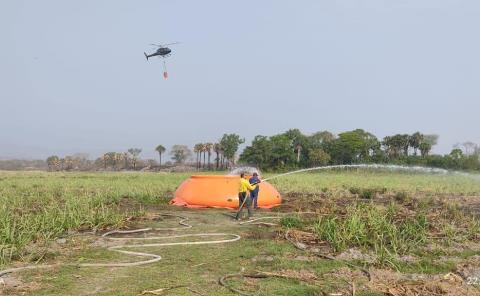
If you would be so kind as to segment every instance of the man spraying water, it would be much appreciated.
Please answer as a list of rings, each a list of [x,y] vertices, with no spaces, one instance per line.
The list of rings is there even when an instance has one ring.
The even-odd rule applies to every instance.
[[[240,177],[239,196],[238,194],[239,200],[239,209],[237,213],[235,218],[238,220],[241,216],[244,205],[246,205],[248,213],[249,220],[252,216],[252,201],[250,196],[247,191],[252,191],[256,189],[259,185],[256,185],[262,181],[258,178],[258,182],[254,184],[250,184],[249,180],[247,180],[247,178],[244,173],[241,173]]]

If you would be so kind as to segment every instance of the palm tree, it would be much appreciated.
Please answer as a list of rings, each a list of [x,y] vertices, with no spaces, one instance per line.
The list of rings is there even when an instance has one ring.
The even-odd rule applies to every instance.
[[[430,143],[426,142],[421,142],[419,146],[419,149],[421,153],[422,158],[423,157],[428,156],[428,154],[432,148],[432,145]]]
[[[223,169],[225,165],[225,160],[224,151],[222,146],[219,146],[222,148],[220,148],[221,168]]]
[[[211,154],[213,146],[213,145],[214,144],[209,142],[205,144],[205,149],[208,154],[208,169],[210,169],[210,164]]]
[[[198,143],[194,145],[194,149],[193,149],[196,154],[196,168],[199,169],[200,167],[201,151],[202,144]]]
[[[414,149],[414,153],[415,157],[417,155],[417,151],[420,145],[420,144],[423,140],[423,135],[419,132],[415,132],[415,133],[411,135],[409,141],[409,145]]]
[[[216,167],[217,171],[219,169],[220,155],[219,155],[221,151],[221,145],[219,143],[215,143],[213,146],[213,149],[216,154],[216,158],[215,159],[216,163]]]
[[[406,156],[408,156],[408,152],[410,145],[410,136],[407,134],[401,134],[403,135],[399,135],[399,140],[401,145],[401,149],[403,149],[403,154]]]
[[[200,159],[201,157],[202,152],[203,154],[203,163],[202,168],[205,168],[206,158],[206,144],[202,143],[200,145]]]
[[[158,145],[155,149],[159,154],[159,165],[160,167],[162,163],[161,160],[162,152],[163,154],[166,150],[166,148],[164,146],[160,145]]]

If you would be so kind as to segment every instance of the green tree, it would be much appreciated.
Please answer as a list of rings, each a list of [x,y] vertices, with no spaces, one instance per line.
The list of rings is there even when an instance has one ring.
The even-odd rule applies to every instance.
[[[201,157],[201,153],[203,145],[200,143],[196,143],[198,144],[195,144],[193,149],[196,155],[196,168],[199,169],[200,169]]]
[[[250,146],[246,147],[240,156],[240,161],[250,164],[252,164],[262,169],[271,168],[272,165],[271,160],[272,148],[272,144],[268,137],[260,135],[256,135]]]
[[[423,134],[420,133],[420,132],[416,132],[410,136],[409,139],[409,145],[413,148],[415,157],[417,155],[417,151],[419,148],[420,143],[423,141]]]
[[[398,135],[401,149],[403,150],[403,155],[408,156],[408,152],[410,145],[410,136],[407,134],[400,134],[402,135]]]
[[[216,168],[218,171],[219,167],[220,161],[220,156],[222,149],[220,144],[218,143],[216,143],[213,145],[213,149],[216,154],[215,163],[216,161]]]
[[[238,150],[240,144],[241,144],[245,142],[245,140],[238,135],[236,134],[224,134],[220,140],[220,144],[223,150],[223,154],[231,164],[235,164],[235,155]]]
[[[165,146],[159,145],[154,149],[159,153],[159,166],[163,165],[162,164],[162,155],[166,150]]]
[[[453,149],[448,156],[449,156],[450,162],[450,166],[454,168],[460,168],[462,164],[462,162],[464,158],[463,152],[461,149],[455,148],[457,149]]]
[[[308,149],[309,147],[309,138],[304,135],[303,135],[299,129],[291,129],[287,131],[283,134],[286,136],[290,139],[290,144],[291,148],[296,154],[296,164],[299,165],[302,155],[302,151]]]
[[[292,146],[291,139],[285,134],[273,135],[275,136],[270,137],[271,145],[271,164],[272,168],[281,168],[289,166],[295,163],[296,155]]]
[[[207,145],[206,147],[205,143],[202,143],[200,147],[200,163],[202,160],[202,153],[203,155],[203,163],[202,168],[205,168],[205,153],[207,150]]]
[[[327,165],[330,161],[331,158],[329,154],[322,149],[320,148],[311,148],[308,153],[311,166],[323,166]]]
[[[379,143],[375,136],[367,132],[362,129],[357,129],[353,131],[350,131],[339,134],[337,138],[334,143],[332,153],[333,153],[333,157],[337,163],[346,164],[362,161],[367,161],[374,152]]]
[[[426,142],[422,142],[421,144],[420,142],[419,148],[421,152],[421,156],[423,157],[427,156],[432,148],[432,145],[430,143]]]
[[[328,131],[321,131],[313,134],[309,137],[310,142],[312,148],[321,148],[325,150],[328,146],[334,142],[336,138],[335,135]]]
[[[428,156],[430,152],[434,145],[436,145],[438,140],[438,135],[432,134],[428,135],[424,135],[423,138],[422,142],[420,143],[419,148],[421,152],[422,157]]]
[[[208,155],[208,169],[211,169],[211,162],[210,164],[212,150],[213,148],[213,143],[207,142],[205,145],[205,149]]]
[[[186,160],[191,157],[191,152],[186,145],[175,145],[171,148],[170,152],[170,156],[171,155],[176,164],[181,164],[185,163]]]
[[[405,147],[407,147],[407,152],[408,150],[408,137],[407,135],[395,134],[397,135],[383,137],[384,138],[382,143],[386,149],[388,155],[390,159],[394,159],[398,158],[401,154],[405,152]]]

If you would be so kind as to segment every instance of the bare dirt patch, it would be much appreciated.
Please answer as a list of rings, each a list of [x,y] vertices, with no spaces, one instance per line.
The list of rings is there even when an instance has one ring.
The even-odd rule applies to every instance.
[[[469,284],[460,276],[453,273],[449,273],[442,275],[416,275],[414,274],[406,275],[388,270],[379,269],[371,271],[372,281],[367,284],[372,289],[384,293],[385,295],[400,296],[400,295],[415,296],[460,295],[480,295],[479,291]]]
[[[480,256],[476,255],[469,258],[464,262],[456,266],[456,271],[463,279],[473,281],[473,279],[480,279]],[[477,280],[479,284],[480,284],[480,281]]]
[[[14,275],[7,275],[0,278],[0,295],[13,295],[11,294],[20,295],[24,295],[31,291],[41,288],[39,284],[35,282],[28,282],[28,283],[23,281],[18,277]]]

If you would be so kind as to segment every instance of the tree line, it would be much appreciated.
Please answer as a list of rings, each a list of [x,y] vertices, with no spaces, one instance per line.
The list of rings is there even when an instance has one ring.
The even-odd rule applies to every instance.
[[[451,169],[474,170],[480,170],[480,147],[474,143],[468,142],[463,144],[464,150],[460,149],[460,143],[447,155],[431,155],[432,148],[437,144],[438,136],[425,134],[418,132],[411,134],[396,134],[379,139],[374,135],[362,129],[344,132],[336,135],[328,131],[321,131],[307,136],[297,129],[291,129],[283,133],[267,137],[260,135],[256,136],[250,145],[246,147],[240,157],[240,161],[260,168],[264,170],[277,170],[341,164],[368,163],[387,163],[405,165],[419,165]]]
[[[234,165],[235,161],[235,157],[238,150],[240,144],[243,144],[245,140],[236,134],[224,134],[220,140],[216,143],[206,142],[208,143],[198,143],[194,145],[193,150],[196,155],[196,160],[195,164],[197,169],[226,169]],[[213,153],[215,153],[214,164],[211,163],[211,158]],[[206,155],[208,155],[208,163],[206,160]],[[203,155],[203,165],[202,162],[202,153]]]
[[[173,145],[170,150],[169,154],[172,160],[163,164],[162,157],[166,152],[166,148],[160,144],[156,146],[155,150],[159,155],[158,161],[151,159],[144,160],[139,157],[143,149],[137,148],[131,148],[123,152],[107,152],[102,155],[93,161],[89,160],[87,156],[83,154],[77,154],[70,156],[60,157],[56,155],[49,156],[46,160],[49,171],[93,170],[97,169],[110,170],[135,170],[148,168],[155,169],[177,165],[185,165],[189,166],[194,165],[197,170],[222,170],[227,169],[234,165],[237,152],[240,144],[244,143],[244,139],[236,134],[225,134],[215,143],[198,143],[194,145],[193,151],[196,155],[195,165],[190,161],[192,157],[192,150],[186,145]]]
[[[78,170],[85,171],[98,169],[111,170],[135,170],[139,168],[144,168],[150,166],[154,166],[158,165],[157,162],[151,159],[143,160],[139,157],[142,151],[140,148],[131,148],[124,152],[107,152],[103,154],[95,160],[90,160],[87,154],[80,153],[72,155],[68,155],[64,157],[60,157],[56,155],[49,156],[46,160],[46,163],[50,171],[65,171]]]
[[[181,165],[193,167],[198,170],[223,170],[233,167],[237,162],[257,167],[263,170],[286,170],[290,169],[339,164],[376,163],[431,166],[448,169],[471,170],[480,170],[480,147],[472,142],[457,144],[451,152],[445,155],[431,155],[432,148],[437,144],[438,136],[416,132],[412,134],[396,134],[379,139],[374,135],[362,129],[358,129],[341,133],[337,135],[328,131],[322,131],[307,135],[296,129],[291,129],[286,132],[270,136],[257,135],[247,147],[238,155],[239,146],[246,141],[238,134],[225,134],[216,142],[209,142],[197,143],[191,148],[186,145],[173,145],[170,149],[169,153],[171,160],[164,163],[162,159],[167,149],[162,145],[158,145],[155,149],[159,156],[158,161],[151,159],[144,160],[139,157],[143,149],[137,148],[131,148],[124,152],[107,152],[92,162],[80,154],[61,158],[55,155],[48,157],[46,162],[50,170],[86,170],[93,169],[116,170],[135,170],[147,168],[158,168]]]

